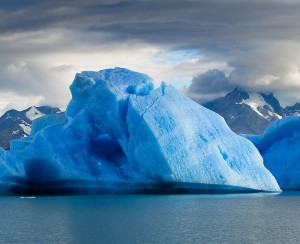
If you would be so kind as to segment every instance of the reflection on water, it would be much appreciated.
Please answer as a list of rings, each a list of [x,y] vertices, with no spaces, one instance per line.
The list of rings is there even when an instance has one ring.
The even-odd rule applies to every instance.
[[[284,243],[300,243],[300,192],[296,193],[272,194],[208,195],[153,195],[91,196],[45,197],[28,198],[12,197],[0,197],[0,243],[128,243]]]

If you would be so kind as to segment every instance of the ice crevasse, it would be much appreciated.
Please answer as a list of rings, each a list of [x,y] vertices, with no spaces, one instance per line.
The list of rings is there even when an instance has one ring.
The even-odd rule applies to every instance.
[[[43,188],[48,189],[68,186],[79,187],[93,183],[106,192],[130,192],[163,186],[172,187],[172,183],[185,183],[179,187],[229,188],[243,190],[281,191],[272,174],[264,167],[262,157],[250,141],[233,133],[219,115],[199,105],[171,86],[162,83],[161,87],[154,89],[153,81],[149,76],[121,68],[115,68],[93,72],[87,71],[77,74],[70,88],[72,97],[65,114],[59,118],[49,117],[39,118],[33,125],[33,133],[29,138],[13,141],[11,150],[0,152],[0,178],[3,185],[8,185],[10,190]]]

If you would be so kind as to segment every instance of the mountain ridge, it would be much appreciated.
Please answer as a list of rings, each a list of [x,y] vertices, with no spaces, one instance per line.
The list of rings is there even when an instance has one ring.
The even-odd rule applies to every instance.
[[[10,145],[9,142],[11,140],[29,136],[30,134],[32,123],[33,120],[45,115],[57,113],[61,112],[59,108],[55,107],[47,106],[32,106],[24,110],[19,111],[15,109],[7,110],[0,118],[0,146],[5,149],[9,149]]]
[[[271,93],[248,92],[245,90],[240,88],[236,88],[225,96],[203,104],[201,105],[221,115],[233,131],[239,134],[262,134],[266,127],[274,121],[283,117],[290,116],[300,116],[300,103],[290,106],[282,107],[279,100]]]

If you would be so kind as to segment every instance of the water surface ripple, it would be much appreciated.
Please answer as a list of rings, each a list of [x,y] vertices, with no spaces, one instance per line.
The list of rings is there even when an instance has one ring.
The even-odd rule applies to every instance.
[[[239,243],[300,243],[300,192],[273,194],[258,193],[254,194],[208,195],[128,195],[106,196],[70,196],[25,198],[15,197],[0,197],[0,243],[126,243]]]

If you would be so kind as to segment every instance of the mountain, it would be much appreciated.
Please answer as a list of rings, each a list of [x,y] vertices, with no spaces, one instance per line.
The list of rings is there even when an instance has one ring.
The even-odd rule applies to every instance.
[[[300,115],[300,103],[295,104],[295,105],[283,108],[277,98],[273,94],[257,93],[254,92],[250,93],[242,89],[236,88],[232,92],[228,93],[225,97],[203,104],[207,108],[223,116],[230,128],[235,132],[239,134],[262,134],[266,127],[274,121],[286,116],[296,116]]]
[[[33,106],[21,111],[14,110],[14,109],[10,110],[3,114],[0,118],[0,146],[4,148],[4,149],[8,149],[10,145],[9,141],[13,139],[17,139],[28,136],[30,134],[32,122],[35,119],[43,116],[47,114],[52,114],[60,112],[60,109],[56,107],[45,106],[35,107]]]
[[[296,103],[295,105],[291,106],[289,106],[285,107],[284,112],[285,110],[285,115],[288,116],[300,116],[300,103]]]

